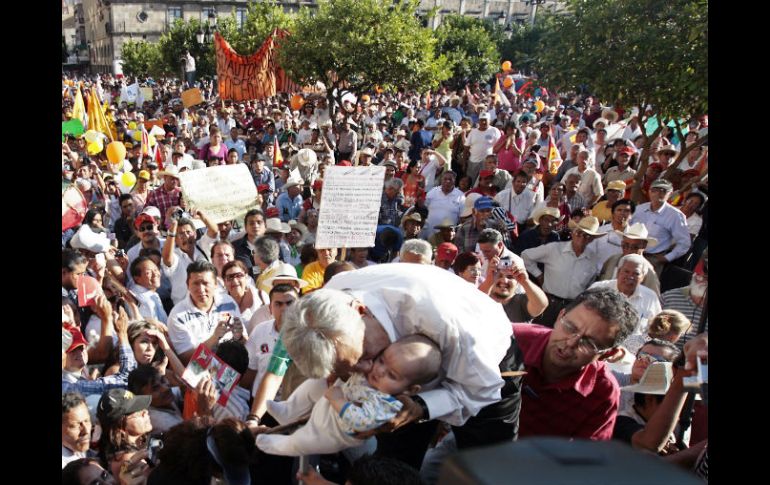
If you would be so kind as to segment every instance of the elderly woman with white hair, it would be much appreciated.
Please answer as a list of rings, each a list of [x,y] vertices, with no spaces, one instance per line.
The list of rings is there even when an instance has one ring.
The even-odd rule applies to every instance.
[[[628,298],[630,302],[640,316],[639,323],[623,344],[628,350],[634,353],[641,347],[646,339],[649,321],[662,310],[660,302],[654,291],[641,284],[649,270],[649,266],[645,263],[645,259],[642,255],[631,253],[619,259],[616,279],[600,281],[593,284],[590,288],[603,288],[607,287],[616,289]]]

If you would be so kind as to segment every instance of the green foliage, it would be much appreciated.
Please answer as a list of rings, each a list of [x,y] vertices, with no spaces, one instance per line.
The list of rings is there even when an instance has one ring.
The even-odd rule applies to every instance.
[[[436,31],[439,53],[445,54],[452,66],[452,80],[455,84],[462,85],[468,82],[483,81],[491,77],[499,68],[501,58],[496,44],[504,39],[500,27],[488,20],[482,20],[471,17],[456,15],[449,15],[443,18],[441,25]]]
[[[514,69],[529,74],[531,73],[540,51],[541,41],[545,28],[540,16],[534,27],[529,24],[514,24],[511,26],[512,30],[510,39],[506,39],[498,44],[502,60],[507,60],[511,62]]]
[[[275,28],[279,28],[290,31],[293,29],[295,16],[286,12],[275,0],[266,0],[262,2],[250,2],[247,11],[243,26],[240,30],[236,30],[228,35],[222,33],[237,53],[244,55],[250,55],[257,51],[262,44]]]
[[[651,103],[655,112],[665,119],[687,117],[708,111],[708,1],[702,0],[567,0],[568,16],[547,14],[548,24],[540,46],[538,67],[548,85],[563,89],[570,89],[584,83],[602,100],[620,103],[624,106],[644,106]]]
[[[142,41],[139,42],[129,41],[122,44],[121,57],[123,64],[123,71],[125,75],[130,76],[145,77],[150,76],[157,77],[163,74],[163,66],[161,60],[161,53],[157,44],[149,43]]]
[[[158,44],[160,50],[163,69],[166,73],[178,78],[182,76],[184,63],[182,59],[187,48],[196,62],[197,77],[213,76],[216,71],[213,42],[201,44],[197,42],[196,34],[200,30],[205,30],[205,23],[201,23],[198,19],[191,19],[187,21],[178,18],[173,26],[165,33],[161,37]],[[227,18],[218,19],[218,29],[227,30]]]
[[[436,55],[436,41],[430,29],[423,28],[415,15],[419,2],[415,0],[405,0],[397,4],[375,0],[321,0],[315,13],[303,9],[297,17],[293,33],[280,44],[279,63],[295,81],[306,83],[323,82],[331,92],[333,88],[345,88],[357,94],[373,90],[377,85],[386,90],[407,89],[425,90],[435,87],[450,76],[446,56]]]

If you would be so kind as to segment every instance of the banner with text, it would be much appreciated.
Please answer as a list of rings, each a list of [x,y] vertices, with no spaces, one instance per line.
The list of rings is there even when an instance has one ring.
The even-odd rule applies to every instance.
[[[381,202],[386,167],[378,166],[365,166],[355,167],[333,166],[326,169],[324,180],[315,248],[374,247],[378,216]]]
[[[212,223],[216,224],[235,219],[242,219],[248,210],[258,207],[257,202],[257,191],[252,177],[246,165],[241,163],[233,165],[215,166],[201,169],[184,171],[179,174],[182,191],[188,208],[193,207],[203,211]]]

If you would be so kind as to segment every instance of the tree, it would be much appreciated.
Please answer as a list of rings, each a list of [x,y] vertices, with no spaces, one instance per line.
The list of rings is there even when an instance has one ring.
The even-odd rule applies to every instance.
[[[439,53],[446,55],[452,67],[452,74],[451,81],[456,85],[464,85],[469,82],[481,81],[490,78],[498,69],[501,60],[496,41],[502,41],[503,37],[499,27],[490,21],[459,15],[447,15],[443,20],[436,32]]]
[[[236,52],[243,55],[250,55],[257,51],[271,33],[277,28],[292,31],[296,15],[285,12],[283,8],[273,0],[266,0],[262,2],[250,2],[243,25],[240,29],[227,35],[223,34]]]
[[[393,4],[376,0],[321,0],[314,15],[306,9],[301,10],[292,33],[279,44],[278,62],[296,82],[314,84],[320,81],[327,87],[329,106],[333,111],[334,99],[341,107],[344,90],[359,94],[374,90],[376,86],[386,90],[406,89],[427,90],[450,76],[446,56],[436,55],[436,40],[429,29],[423,28],[415,14],[420,1],[408,0]],[[332,94],[337,88],[336,99]]]
[[[205,30],[205,25],[195,18],[185,21],[179,18],[167,32],[162,35],[158,43],[164,71],[176,77],[182,77],[183,63],[182,58],[186,50],[189,50],[196,62],[197,77],[213,76],[216,71],[213,42],[199,44],[197,40],[196,35],[199,30]],[[227,30],[231,28],[227,21],[227,17],[218,20],[218,29]]]
[[[584,83],[602,100],[628,107],[639,106],[641,126],[645,126],[648,119],[655,116],[661,123],[649,136],[643,129],[645,140],[632,197],[641,201],[641,182],[647,167],[651,146],[665,125],[674,119],[679,139],[683,141],[682,152],[665,176],[671,176],[677,163],[691,150],[707,141],[707,135],[686,146],[679,121],[708,112],[708,0],[567,0],[567,15],[546,14],[547,24],[541,44],[538,68],[546,83],[557,90],[568,90]]]
[[[506,39],[498,44],[502,60],[506,60],[510,61],[515,69],[523,73],[531,73],[535,64],[537,58],[540,51],[541,39],[544,29],[542,16],[537,18],[535,26],[528,24],[514,24],[510,26],[512,30],[510,39]]]
[[[164,74],[164,66],[161,60],[161,53],[158,44],[149,43],[142,41],[136,42],[132,41],[128,41],[123,44],[121,51],[122,68],[125,75],[130,77],[134,76],[142,78],[150,76],[159,77]]]

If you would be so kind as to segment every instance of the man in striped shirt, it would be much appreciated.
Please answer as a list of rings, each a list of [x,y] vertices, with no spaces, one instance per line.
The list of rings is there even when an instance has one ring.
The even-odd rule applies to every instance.
[[[705,306],[708,287],[708,250],[706,250],[701,260],[696,267],[689,285],[685,287],[671,289],[661,294],[662,308],[667,309],[677,310],[681,312],[691,321],[691,325],[687,332],[676,342],[677,347],[682,351],[686,342],[697,335],[702,316]],[[706,318],[704,331],[708,331],[708,318],[706,313]]]

